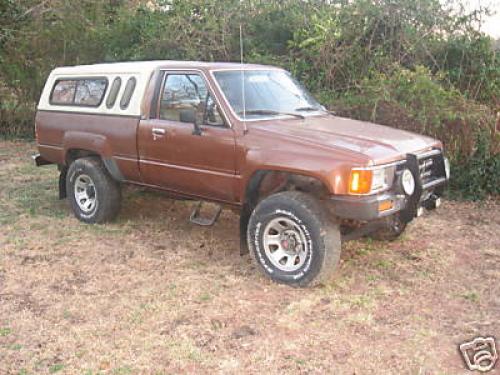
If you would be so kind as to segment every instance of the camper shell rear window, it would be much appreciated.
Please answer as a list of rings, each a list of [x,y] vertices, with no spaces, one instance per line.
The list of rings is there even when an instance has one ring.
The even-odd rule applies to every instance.
[[[108,84],[107,78],[103,77],[83,77],[79,78],[71,78],[57,79],[53,87],[50,97],[50,104],[55,105],[91,107],[99,107],[102,102],[106,92]]]

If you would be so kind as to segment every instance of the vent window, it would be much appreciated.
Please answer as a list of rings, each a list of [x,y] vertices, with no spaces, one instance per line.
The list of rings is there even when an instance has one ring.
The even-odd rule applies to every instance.
[[[127,82],[122,96],[120,102],[120,107],[121,109],[125,109],[128,107],[133,94],[136,86],[136,78],[134,77],[130,77]]]
[[[112,108],[115,104],[119,91],[120,90],[122,81],[120,77],[116,77],[113,82],[110,89],[108,96],[106,100],[106,105],[108,109]]]

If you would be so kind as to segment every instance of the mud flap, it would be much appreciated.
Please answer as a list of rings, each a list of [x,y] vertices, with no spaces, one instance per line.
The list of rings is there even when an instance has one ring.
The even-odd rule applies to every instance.
[[[242,209],[240,215],[240,256],[243,256],[249,253],[249,250],[247,242],[247,232],[248,224],[250,219],[251,213],[252,212],[248,204],[245,204]]]
[[[59,188],[59,199],[63,199],[67,198],[66,185],[66,180],[68,168],[66,167],[61,167],[59,176],[59,180],[58,184]]]

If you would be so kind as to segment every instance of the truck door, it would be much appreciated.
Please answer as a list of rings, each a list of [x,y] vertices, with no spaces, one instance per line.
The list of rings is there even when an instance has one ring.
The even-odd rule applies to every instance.
[[[151,118],[140,122],[138,134],[139,165],[142,179],[145,184],[156,186],[181,193],[230,202],[234,201],[236,180],[235,141],[234,132],[224,121],[203,76],[197,72],[166,71],[162,79],[162,83],[158,87],[156,110]],[[201,131],[196,135],[194,123],[184,122],[187,118],[195,118]]]

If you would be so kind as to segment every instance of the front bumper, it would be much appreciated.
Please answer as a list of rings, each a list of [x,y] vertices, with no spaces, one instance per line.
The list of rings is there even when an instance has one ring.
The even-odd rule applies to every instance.
[[[404,212],[409,209],[407,199],[404,195],[387,192],[378,195],[365,197],[349,196],[331,197],[332,211],[334,215],[342,219],[346,219],[360,221],[371,221],[389,216],[398,212]],[[420,201],[415,211],[406,215],[407,219],[404,221],[409,221],[415,217],[420,215],[422,209],[432,209],[436,208],[441,204],[440,195],[433,192],[426,194],[426,198]],[[391,202],[391,208],[386,210],[380,210],[381,205],[387,202]]]
[[[439,205],[443,189],[449,178],[445,159],[440,150],[432,150],[432,151],[420,154],[408,154],[405,162],[398,166],[393,187],[389,190],[378,194],[361,196],[331,196],[331,202],[334,215],[340,218],[361,221],[370,221],[382,218],[400,212],[401,220],[408,222],[421,213],[424,208],[430,209],[435,208]],[[401,180],[403,169],[409,169],[415,180],[415,192],[409,196],[404,193]]]
[[[405,207],[405,195],[399,195],[389,192],[383,193],[371,196],[336,196],[331,198],[332,208],[335,215],[340,218],[363,221],[369,221],[388,216],[404,209]],[[392,208],[387,210],[381,211],[379,209],[381,202],[392,201]]]

